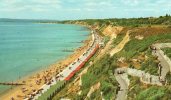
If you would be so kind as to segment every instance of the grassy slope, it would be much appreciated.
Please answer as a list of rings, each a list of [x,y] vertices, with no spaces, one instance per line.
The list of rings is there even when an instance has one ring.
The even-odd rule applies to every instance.
[[[113,82],[109,81],[109,76],[108,72],[111,71],[111,72],[116,68],[117,58],[124,57],[126,57],[126,60],[129,62],[131,58],[143,52],[145,52],[149,57],[149,58],[146,62],[142,63],[141,69],[152,74],[156,74],[157,72],[156,64],[154,61],[155,58],[150,54],[149,46],[154,43],[158,41],[159,42],[163,41],[166,39],[171,39],[171,34],[161,34],[163,35],[158,34],[160,35],[155,35],[147,37],[143,40],[131,39],[131,41],[127,44],[126,45],[123,50],[115,55],[111,58],[110,58],[106,55],[103,59],[93,65],[89,71],[85,76],[84,74],[83,82],[83,86],[82,88],[85,93],[86,94],[91,85],[92,85],[99,81],[102,83],[106,83],[104,84],[106,85],[102,84],[102,87],[105,88],[100,90],[104,92],[104,95],[107,100],[108,99],[114,98],[116,89],[118,87],[114,86],[117,84],[116,80]],[[137,93],[133,95],[137,95],[137,96],[142,93],[140,92],[147,89],[146,88],[142,88],[138,89],[140,84],[136,84],[138,83],[136,81],[135,87],[129,92],[132,93]],[[168,94],[164,95],[164,94],[161,96],[166,98]],[[136,91],[136,92],[133,90],[142,90],[140,91]],[[135,79],[132,79],[132,81],[135,81]],[[160,89],[165,88],[165,89],[167,88],[163,87]],[[117,43],[119,42],[115,42],[113,43]],[[120,40],[119,37],[118,40]],[[117,44],[112,44],[115,45]],[[110,90],[109,88],[110,86]],[[165,90],[164,92],[166,92]]]
[[[156,62],[155,64],[154,59],[150,54],[149,46],[154,43],[158,41],[159,42],[165,41],[165,39],[171,39],[171,34],[163,34],[161,35],[156,35],[150,36],[144,39],[145,40],[140,40],[132,39],[124,48],[118,55],[123,56],[125,56],[127,59],[128,60],[133,57],[141,53],[141,52],[145,52],[147,54],[145,55],[151,56],[148,60],[142,63],[141,70],[146,70],[144,71],[151,73],[151,74],[155,74],[157,73]],[[171,92],[165,88],[169,88],[167,87],[162,87],[157,89],[159,90],[155,90],[158,88],[149,87],[148,89],[144,88],[141,87],[141,83],[137,84],[138,79],[136,79],[132,78],[133,83],[131,83],[131,86],[132,88],[128,94],[128,98],[134,99],[134,97],[137,97],[138,100],[148,99],[152,100],[156,100],[156,98],[167,98],[169,94],[167,94],[167,91]],[[148,96],[148,93],[151,94],[151,97]],[[160,94],[161,92],[161,95],[158,94]],[[157,94],[155,94],[156,92]]]
[[[156,74],[157,73],[156,62],[154,62],[155,58],[151,54],[151,52],[149,48],[150,45],[156,42],[166,42],[171,41],[171,34],[169,34],[166,30],[165,34],[156,34],[158,31],[154,34],[147,34],[152,32],[156,29],[154,27],[153,29],[151,27],[147,27],[153,31],[151,31],[147,32],[144,39],[142,40],[138,40],[134,38],[137,34],[136,32],[132,32],[131,36],[131,40],[124,48],[124,49],[112,57],[109,57],[109,55],[105,55],[105,56],[98,60],[93,64],[85,75],[83,75],[82,80],[83,84],[81,88],[82,92],[82,94],[81,95],[75,94],[71,94],[65,97],[69,97],[76,100],[81,100],[85,98],[91,86],[100,81],[101,85],[100,89],[96,91],[92,94],[91,99],[97,99],[101,98],[100,93],[101,92],[103,92],[103,97],[108,100],[110,99],[114,99],[116,95],[116,89],[118,84],[115,78],[112,74],[113,74],[114,69],[117,68],[117,62],[118,58],[123,57],[125,57],[130,66],[133,66],[129,63],[132,58],[136,57],[142,53],[143,53],[148,56],[148,60],[141,62],[141,67],[140,69],[150,73],[152,74]],[[138,78],[134,77],[130,77],[131,81],[130,89],[128,95],[128,99],[132,100],[136,98],[136,99],[140,100],[145,99],[155,100],[157,98],[164,98],[166,99],[171,98],[169,94],[170,94],[171,90],[169,86],[164,87],[150,86],[145,86],[141,83],[140,83]],[[86,20],[82,21],[85,22],[92,26],[95,22],[99,25],[108,24],[116,24],[124,26],[131,26],[133,29],[137,27],[136,25],[140,26],[144,25],[156,25],[156,24],[161,25],[159,24],[171,25],[169,21],[171,21],[171,17],[160,17],[162,18],[154,19],[148,19],[144,18],[136,19],[120,19],[122,20],[117,19],[97,20]],[[121,35],[117,37],[119,38],[113,40],[113,47],[117,45],[122,39],[124,35]],[[61,92],[60,94],[64,94],[67,90],[67,85]],[[146,32],[146,27],[141,33],[142,36],[145,30]],[[61,95],[56,96],[59,98],[60,96]],[[147,96],[150,94],[151,97]],[[151,21],[151,24],[148,23]],[[171,32],[170,29],[169,32]],[[143,29],[138,29],[141,30]]]
[[[154,43],[158,41],[163,41],[166,39],[171,39],[171,34],[161,34],[163,35],[158,34],[160,35],[155,35],[147,37],[143,40],[131,39],[131,41],[127,44],[125,46],[123,50],[112,57],[111,58],[107,55],[100,60],[91,67],[87,74],[83,76],[83,87],[82,85],[83,95],[81,96],[85,97],[90,87],[94,84],[101,81],[102,85],[100,89],[100,90],[104,92],[104,97],[107,99],[115,98],[115,93],[117,86],[116,87],[117,83],[115,79],[113,80],[115,81],[110,81],[110,75],[115,68],[117,67],[116,62],[117,64],[117,58],[124,57],[126,57],[126,59],[128,62],[135,56],[143,52],[145,52],[145,54],[149,56],[149,59],[145,62],[142,63],[141,69],[152,74],[156,74],[157,72],[156,64],[157,64],[154,60],[155,58],[151,55],[151,51],[149,50],[149,46]],[[142,88],[138,89],[140,84],[136,84],[138,83],[136,82],[135,86],[136,87],[131,90],[140,90],[143,92],[146,88]],[[116,45],[121,39],[119,38],[117,38],[113,45]],[[135,91],[130,91],[130,93],[137,93],[134,95],[137,95],[142,92],[139,91],[133,92]],[[134,77],[131,81],[135,81]],[[98,99],[96,98],[91,98],[94,99]],[[164,86],[163,88],[165,88]]]

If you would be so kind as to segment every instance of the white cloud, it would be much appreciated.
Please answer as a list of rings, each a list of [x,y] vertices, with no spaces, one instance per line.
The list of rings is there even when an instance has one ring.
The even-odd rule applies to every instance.
[[[136,6],[137,5],[140,3],[140,0],[121,0],[122,3],[126,5]],[[143,1],[144,0],[142,0],[142,1]]]
[[[113,5],[111,0],[101,1],[95,1],[91,0],[93,1],[87,1],[85,4],[86,7],[95,7],[93,8],[100,7],[107,7],[105,8],[113,6],[115,5]]]
[[[131,11],[142,12],[146,11],[145,12],[153,11],[157,11],[157,9],[150,8],[146,8],[140,9],[142,8],[138,8],[134,9],[124,9],[124,11]]]
[[[33,11],[37,11],[35,12],[40,11],[38,12],[42,11],[42,12],[44,11],[57,9],[61,8],[60,1],[58,0],[31,0],[27,2],[26,2],[23,0],[2,0],[1,3],[0,7],[1,7],[0,11],[13,12],[25,11],[24,10],[26,11],[31,9]]]
[[[74,11],[78,12],[82,10],[79,8],[70,8],[72,9],[67,9],[67,11],[76,12]]]
[[[85,15],[85,17],[89,15],[90,16],[100,17],[101,16],[119,16],[124,17],[128,15],[131,16],[136,16],[138,13],[143,12],[144,15],[148,15],[155,13],[162,14],[166,12],[171,12],[171,0],[0,0],[0,13],[4,13],[0,15],[0,17],[4,17],[5,13],[7,17],[10,16],[16,16],[21,14],[19,13],[22,13],[24,17],[29,15],[26,13],[30,12],[34,14],[29,16],[40,16],[40,14],[36,12],[41,12],[43,16],[50,16],[51,18],[52,14],[51,16],[52,12],[54,17],[58,17],[60,15],[65,17],[66,16],[71,17],[75,15],[73,14],[77,14],[74,16],[78,16]],[[72,13],[75,12],[77,13]],[[67,15],[70,14],[72,15]]]

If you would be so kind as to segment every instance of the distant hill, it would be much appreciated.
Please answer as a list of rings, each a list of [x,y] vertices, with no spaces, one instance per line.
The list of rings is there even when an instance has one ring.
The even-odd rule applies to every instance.
[[[36,19],[16,19],[4,18],[0,18],[0,22],[34,22],[47,23],[58,23],[60,21],[56,20],[46,20],[40,19],[42,20]]]

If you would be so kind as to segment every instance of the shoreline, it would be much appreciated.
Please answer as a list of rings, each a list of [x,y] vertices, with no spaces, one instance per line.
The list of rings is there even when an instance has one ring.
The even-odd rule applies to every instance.
[[[19,80],[15,81],[18,82],[24,82],[24,80],[26,85],[21,86],[17,86],[12,89],[9,89],[4,92],[5,93],[0,94],[0,98],[3,100],[9,100],[13,97],[18,99],[16,100],[23,100],[18,98],[18,97],[22,97],[24,93],[22,92],[22,88],[27,88],[29,93],[29,91],[32,91],[32,89],[39,89],[43,84],[43,83],[42,81],[40,85],[35,84],[37,80],[42,78],[47,75],[49,77],[51,77],[55,75],[55,74],[60,72],[65,68],[77,58],[87,49],[89,44],[90,44],[92,39],[91,40],[91,36],[88,36],[84,41],[84,42],[81,47],[78,48],[74,50],[74,52],[68,56],[67,56],[64,58],[60,60],[55,62],[55,63],[49,65],[49,66],[34,72],[24,77]]]

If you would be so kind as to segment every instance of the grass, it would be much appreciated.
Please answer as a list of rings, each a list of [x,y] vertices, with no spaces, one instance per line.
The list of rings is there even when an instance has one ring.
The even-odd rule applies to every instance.
[[[136,100],[170,100],[171,97],[169,93],[171,93],[171,90],[166,87],[150,86],[152,87],[148,87],[150,88],[143,90],[145,91],[142,91],[137,95]]]
[[[125,33],[121,33],[117,35],[117,38],[114,38],[112,44],[113,49],[116,45],[117,45],[122,41],[124,36],[125,36]]]
[[[132,18],[126,19],[128,18],[123,18],[117,19],[119,18],[102,19],[91,19],[81,20],[69,21],[73,23],[78,21],[81,22],[85,22],[89,25],[99,24],[98,25],[100,26],[105,25],[109,25],[109,24],[113,26],[122,26],[137,27],[144,26],[159,25],[171,25],[170,19],[171,21],[171,16],[161,16],[158,18]],[[70,20],[66,21],[61,22],[61,23],[70,22],[68,21]]]
[[[141,66],[143,71],[144,70],[153,74],[157,72],[157,71],[156,67],[155,69],[156,63],[152,61],[156,58],[154,58],[151,56],[149,55],[151,54],[149,48],[150,45],[156,42],[160,42],[166,39],[170,39],[171,38],[171,34],[163,34],[161,35],[151,36],[144,38],[144,40],[131,39],[131,41],[127,44],[125,46],[123,50],[112,57],[108,56],[110,55],[105,55],[100,59],[95,62],[89,69],[87,73],[82,76],[82,83],[83,83],[81,87],[82,92],[81,95],[75,94],[70,94],[69,98],[71,98],[74,100],[80,100],[85,99],[86,96],[88,92],[91,87],[92,86],[98,82],[102,83],[99,89],[100,90],[95,91],[92,95],[90,99],[99,99],[100,97],[100,92],[103,92],[103,97],[107,100],[114,99],[116,96],[116,89],[118,85],[117,81],[116,80],[114,76],[113,78],[113,72],[117,67],[117,58],[122,57],[126,57],[128,61],[135,56],[141,53],[142,52],[147,52],[145,53],[149,56],[149,60],[148,60]],[[130,81],[134,81],[133,87],[130,91],[131,94],[128,95],[128,98],[135,97],[139,95],[138,99],[142,100],[141,99],[143,92],[141,95],[140,92],[146,90],[138,85],[141,85],[136,83],[139,81],[134,78]],[[123,36],[122,35],[117,38],[114,40],[113,45],[115,45],[119,43],[119,41],[121,41]],[[66,89],[62,92],[64,93],[68,90]],[[158,97],[158,95],[157,95],[153,98]],[[94,58],[90,59],[92,60],[96,59]],[[136,93],[136,96],[134,96],[134,93]],[[161,97],[160,94],[159,97]]]
[[[166,76],[167,84],[170,85],[171,85],[171,73],[168,73]]]
[[[116,65],[115,67],[112,61],[114,60],[112,59],[111,59],[109,55],[105,55],[105,56],[93,64],[89,69],[87,73],[82,76],[82,83],[83,83],[81,88],[82,92],[82,93],[79,97],[78,94],[76,98],[84,99],[86,96],[88,92],[91,87],[92,86],[98,82],[102,83],[101,84],[101,86],[99,90],[96,91],[102,91],[103,93],[104,98],[111,98],[115,95],[115,91],[117,84],[116,79],[115,81],[114,77],[112,78],[113,75],[112,70],[115,69]],[[98,96],[94,98],[94,96],[91,97],[94,99],[98,99]],[[94,93],[99,95],[100,92],[96,92],[98,93]]]
[[[145,53],[148,54],[149,58],[147,61],[142,64],[141,69],[152,74],[156,74],[157,73],[157,69],[156,67],[157,63],[153,60],[156,59],[152,56],[150,56],[151,54],[149,50],[149,46],[154,43],[156,42],[160,42],[166,39],[171,39],[171,34],[164,34],[160,35],[161,34],[157,35],[151,36],[144,38],[144,40],[131,39],[131,41],[127,44],[125,46],[123,50],[112,57],[110,57],[107,55],[104,56],[103,59],[101,59],[91,66],[88,72],[84,75],[82,79],[83,81],[83,87],[82,85],[83,94],[87,94],[88,92],[88,91],[92,85],[98,82],[101,82],[101,91],[105,92],[104,93],[104,98],[108,100],[109,99],[113,98],[116,96],[115,91],[118,84],[116,81],[111,81],[109,77],[111,75],[107,72],[110,70],[115,70],[115,68],[117,68],[116,62],[117,64],[117,58],[122,57],[126,57],[126,58],[128,61],[134,57],[135,56],[143,52],[147,52]],[[133,93],[140,91],[138,90],[143,91],[143,88],[141,88],[140,89],[139,84],[136,83],[135,86],[131,92]],[[121,34],[121,36],[117,38],[113,44],[114,45],[118,44],[120,40],[121,41],[123,37]],[[133,81],[137,82],[138,80],[137,81],[133,79]],[[133,91],[134,89],[134,92]]]
[[[70,95],[68,95],[67,96],[66,91],[68,91],[69,85],[68,83],[59,93],[57,93],[53,99],[56,100],[60,99],[62,97],[66,97],[73,98],[75,100],[81,100],[82,97],[83,99],[82,95],[80,97],[78,94],[70,93]],[[95,58],[98,54],[97,51],[85,64],[83,67],[83,68],[80,69],[79,72],[75,73],[75,74],[71,80],[69,81],[72,83],[76,77],[77,77],[80,72],[84,70],[84,66],[85,67],[89,66],[89,62],[92,62],[90,61],[94,62]],[[82,94],[84,95],[85,95],[87,94]],[[88,93],[88,88],[87,91]]]
[[[58,82],[54,85],[50,87],[52,88],[49,89],[38,98],[38,100],[49,100],[47,99],[51,97],[49,96],[52,96],[55,92],[56,90],[56,92],[60,91],[60,89],[64,86],[66,82],[64,81],[60,81]]]
[[[156,62],[156,57],[152,55],[152,52],[150,48],[149,47],[145,53],[148,58],[148,59],[142,62],[140,70],[144,70],[144,71],[149,73],[153,75],[158,75],[158,62]]]
[[[92,94],[90,100],[97,100],[101,99],[100,94],[100,92],[103,92],[103,97],[107,100],[111,100],[115,99],[116,95],[116,89],[118,85],[117,81],[113,75],[113,71],[118,67],[117,64],[117,59],[121,57],[125,57],[127,62],[128,62],[134,57],[144,52],[149,58],[149,59],[141,64],[141,70],[143,70],[152,74],[156,74],[157,72],[156,64],[158,63],[154,62],[155,57],[151,56],[151,51],[149,50],[149,46],[154,43],[156,42],[160,42],[171,39],[171,34],[150,34],[154,29],[154,28],[149,31],[151,32],[147,32],[146,35],[143,40],[138,40],[134,38],[136,34],[131,33],[131,40],[127,43],[123,49],[112,57],[108,56],[110,55],[105,55],[100,59],[98,60],[94,57],[90,59],[95,62],[94,63],[89,69],[87,73],[82,76],[82,83],[83,83],[81,87],[82,92],[81,95],[75,94],[70,94],[69,98],[71,98],[74,100],[84,100],[88,92],[91,87],[92,86],[98,82],[102,83],[101,84],[100,88]],[[171,98],[169,94],[171,94],[169,90],[171,88],[167,89],[164,87],[159,88],[155,86],[148,89],[141,87],[142,83],[140,83],[139,78],[131,77],[131,90],[129,90],[128,99],[130,98],[130,100],[135,99],[139,100],[144,99],[148,99],[152,100],[160,98]],[[138,27],[144,25],[151,27],[150,23],[153,25],[160,24],[164,22],[164,21],[169,18],[163,17],[162,18],[154,19],[143,18],[135,19],[115,19],[95,20],[79,20],[88,23],[89,25],[93,25],[98,22],[99,26],[103,25],[107,25],[112,23],[114,25],[120,25],[125,26]],[[118,44],[119,44],[125,35],[123,34],[119,34],[116,39],[113,40],[112,46],[114,47]],[[66,86],[61,93],[66,93],[67,89],[68,91],[67,86]],[[109,39],[108,37],[104,37],[105,42],[106,44]],[[167,93],[168,94],[163,94],[163,93]],[[169,19],[171,18],[170,16]],[[85,65],[86,66],[89,64]],[[158,88],[159,90],[156,89]]]
[[[141,80],[137,77],[133,77],[129,76],[130,82],[129,88],[130,87],[128,91],[128,100],[132,100],[132,99],[136,98],[138,91],[139,93],[142,89],[142,87],[141,84],[143,84],[139,81]],[[137,84],[138,84],[138,85],[137,86]]]
[[[108,44],[107,43],[110,39],[110,37],[109,36],[105,36],[104,39],[104,44]]]
[[[162,49],[167,56],[171,59],[171,48],[164,48]]]
[[[122,51],[116,54],[118,56],[123,56],[127,58],[125,59],[129,59],[138,54],[141,52],[145,52],[149,47],[151,45],[156,42],[161,42],[161,40],[170,39],[171,39],[171,34],[160,34],[158,35],[150,36],[145,38],[142,40],[138,40],[134,38],[126,44]]]
[[[161,42],[166,40],[167,39],[171,39],[171,34],[158,34],[160,35],[155,35],[147,37],[142,40],[132,39],[126,44],[123,50],[115,55],[115,57],[126,57],[127,61],[129,61],[134,57],[142,53],[145,53],[148,58],[147,60],[142,62],[141,64],[141,68],[139,69],[146,71],[144,72],[149,72],[151,74],[157,75],[157,70],[158,70],[157,66],[157,62],[154,62],[154,61],[156,58],[155,57],[151,55],[151,50],[149,48],[150,45],[156,42]],[[142,83],[139,83],[139,79],[137,78],[131,78],[132,83],[131,81],[130,87],[133,88],[129,91],[128,98],[130,100],[137,98],[135,99],[138,100],[163,100],[160,98],[167,98],[166,93],[166,88],[162,87],[161,88],[155,87],[149,87],[149,90],[145,88],[141,87]],[[168,77],[170,76],[169,74]]]
[[[128,92],[128,100],[170,100],[171,96],[170,94],[171,92],[171,87],[169,86],[161,86],[163,87],[155,86],[150,86],[144,85],[140,82],[139,78],[135,77],[131,77],[130,79],[131,81],[129,82],[131,82],[129,87],[130,87],[129,91]]]

